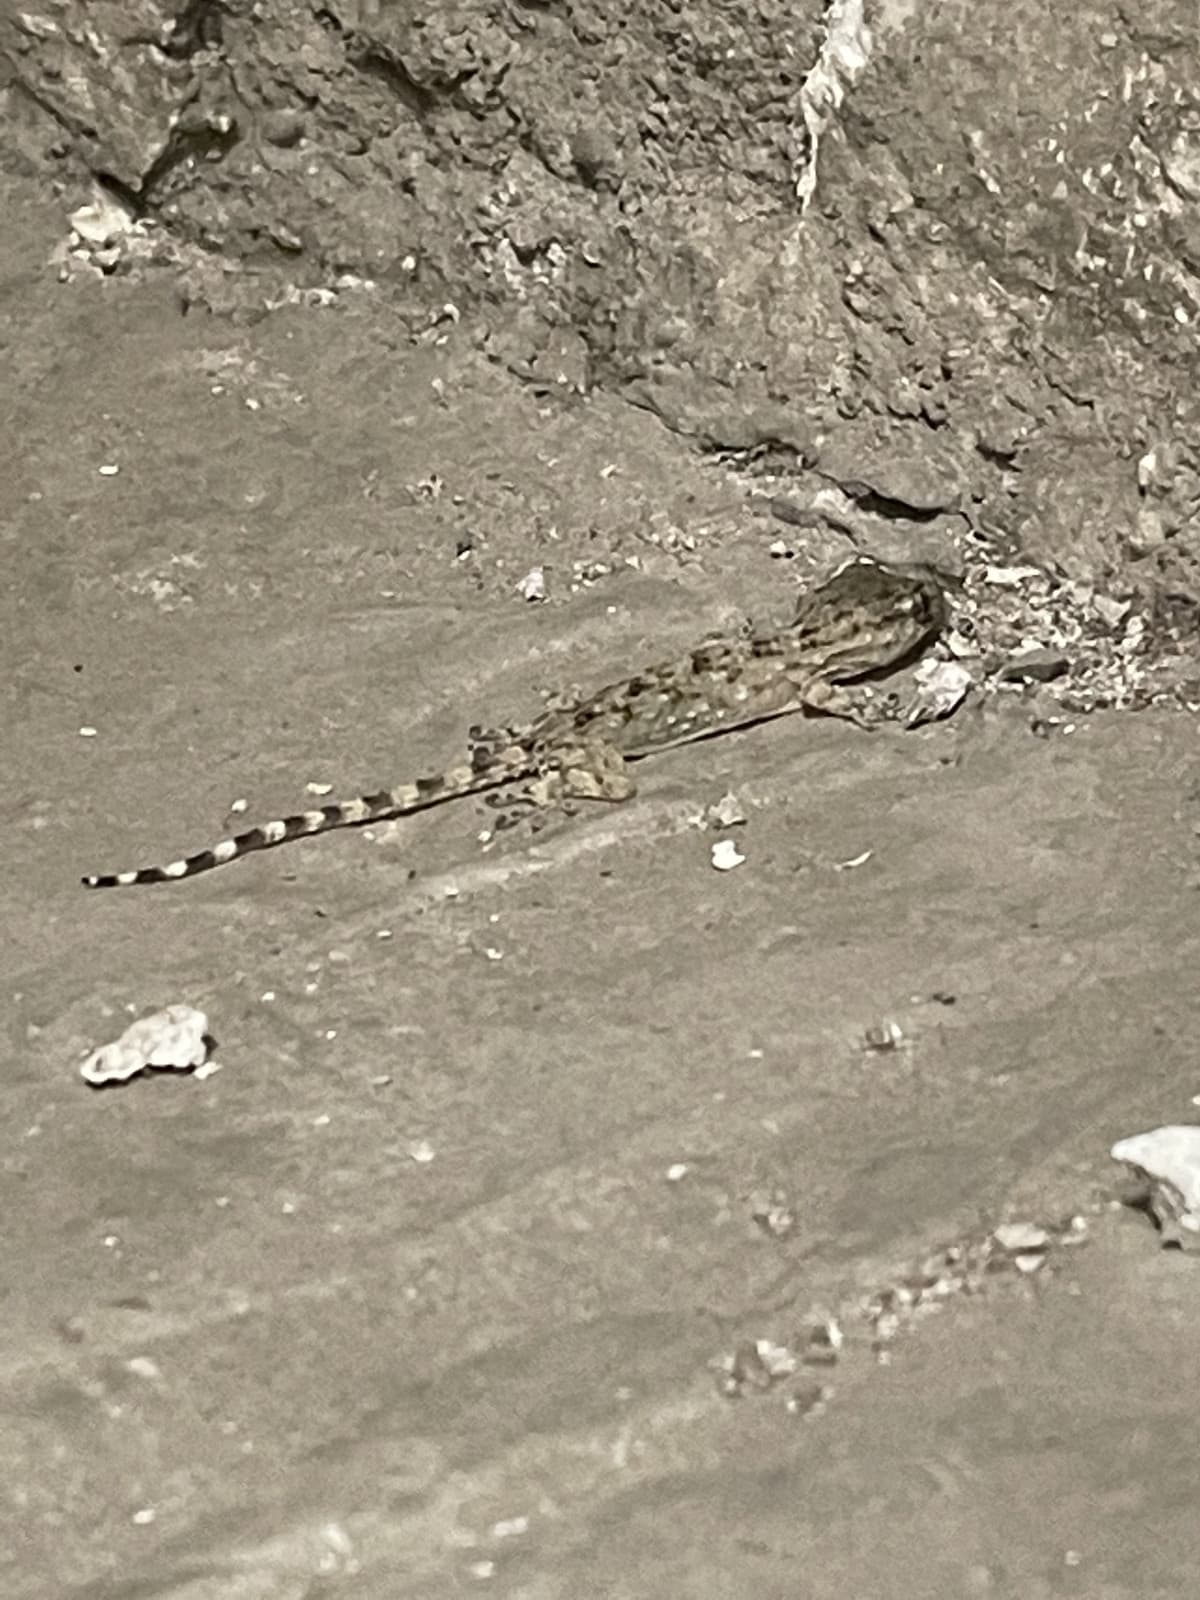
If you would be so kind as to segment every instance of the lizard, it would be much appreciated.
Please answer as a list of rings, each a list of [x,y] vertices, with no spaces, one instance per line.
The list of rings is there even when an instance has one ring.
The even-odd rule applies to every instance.
[[[625,801],[637,792],[629,764],[674,747],[800,711],[835,715],[867,728],[879,720],[846,685],[894,671],[930,647],[946,623],[943,588],[929,567],[891,565],[859,554],[802,596],[792,621],[774,630],[710,638],[676,657],[620,679],[587,696],[561,696],[530,722],[491,730],[472,727],[467,762],[438,774],[266,823],[166,865],[84,876],[87,888],[125,887],[187,878],[285,841],[417,812],[452,800],[525,782],[530,800],[542,806],[569,799]]]

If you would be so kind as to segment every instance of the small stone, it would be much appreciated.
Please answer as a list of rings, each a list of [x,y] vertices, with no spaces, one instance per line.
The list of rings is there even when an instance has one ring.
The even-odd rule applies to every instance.
[[[1167,1125],[1117,1142],[1111,1149],[1111,1157],[1128,1165],[1148,1188],[1147,1204],[1159,1227],[1163,1244],[1194,1251],[1200,1249],[1200,1125]]]
[[[866,849],[852,857],[832,863],[833,872],[842,872],[855,870],[870,861],[874,853],[872,849]]]
[[[521,1535],[527,1532],[529,1527],[529,1518],[525,1516],[519,1516],[495,1522],[492,1528],[492,1533],[495,1538],[502,1539]]]
[[[1000,682],[1046,683],[1061,677],[1069,671],[1070,662],[1063,652],[1048,648],[1035,648],[1022,652],[1005,663],[996,674]]]
[[[544,569],[540,566],[532,569],[521,579],[517,586],[517,591],[525,601],[536,603],[544,601],[547,596]]]
[[[1144,505],[1137,508],[1135,531],[1126,537],[1134,553],[1144,553],[1165,542],[1167,535],[1164,519],[1161,513],[1156,507]]]
[[[721,1386],[723,1392],[730,1397],[742,1396],[747,1390],[767,1390],[774,1380],[770,1371],[759,1350],[759,1342],[747,1340],[738,1345],[731,1356],[721,1364],[724,1374]]]
[[[928,658],[920,663],[914,675],[917,692],[904,717],[905,727],[913,728],[948,717],[959,707],[972,687],[973,679],[970,670],[959,661]]]
[[[866,1029],[863,1040],[865,1048],[874,1053],[882,1054],[894,1051],[902,1044],[904,1037],[902,1028],[894,1020],[887,1019]]]
[[[994,1230],[993,1238],[1002,1250],[1011,1255],[1020,1255],[1046,1251],[1051,1243],[1050,1235],[1045,1230],[1030,1223],[1015,1222],[1003,1224]]]
[[[797,1366],[796,1359],[788,1348],[766,1339],[760,1339],[755,1342],[755,1350],[764,1370],[772,1381],[795,1374]]]
[[[738,849],[734,840],[726,838],[714,843],[711,850],[711,863],[714,869],[723,872],[732,870],[743,864],[746,858]]]
[[[806,1364],[832,1365],[836,1362],[844,1342],[844,1334],[836,1319],[829,1318],[811,1328],[802,1358]]]
[[[1130,610],[1130,603],[1105,594],[1098,594],[1092,597],[1092,609],[1104,622],[1108,627],[1114,630],[1124,621]]]
[[[1006,588],[1017,588],[1033,580],[1042,578],[1044,574],[1042,569],[1029,565],[1016,565],[1012,566],[988,566],[985,572],[985,581],[992,586]]]
[[[148,1069],[192,1071],[207,1060],[211,1042],[206,1014],[188,1006],[177,1004],[132,1023],[118,1039],[92,1052],[81,1065],[80,1072],[85,1082],[94,1087],[125,1082]]]
[[[70,226],[82,241],[92,246],[103,247],[129,233],[134,228],[134,218],[130,210],[107,194],[98,193],[94,202],[77,208],[69,217]]]
[[[795,1216],[786,1195],[777,1191],[757,1191],[749,1197],[750,1215],[754,1223],[766,1233],[774,1237],[784,1237],[795,1228]]]
[[[283,108],[267,112],[260,121],[260,130],[265,141],[280,148],[288,148],[297,144],[304,135],[305,121],[302,114],[292,109]]]
[[[743,824],[748,820],[737,795],[732,792],[728,792],[706,810],[705,819],[709,824],[718,828],[728,828]]]

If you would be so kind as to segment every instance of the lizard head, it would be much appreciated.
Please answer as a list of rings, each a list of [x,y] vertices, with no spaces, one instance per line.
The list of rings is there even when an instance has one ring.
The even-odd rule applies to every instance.
[[[829,667],[839,665],[865,673],[891,669],[930,645],[945,626],[947,613],[943,586],[931,567],[916,564],[895,566],[859,555],[835,570],[830,577],[802,597],[792,628],[804,636]]]

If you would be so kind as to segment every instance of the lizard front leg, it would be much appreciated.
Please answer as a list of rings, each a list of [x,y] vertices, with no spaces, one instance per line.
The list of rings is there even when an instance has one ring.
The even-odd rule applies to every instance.
[[[885,708],[868,690],[815,677],[797,686],[800,702],[808,710],[846,720],[863,729],[870,730],[887,718]]]

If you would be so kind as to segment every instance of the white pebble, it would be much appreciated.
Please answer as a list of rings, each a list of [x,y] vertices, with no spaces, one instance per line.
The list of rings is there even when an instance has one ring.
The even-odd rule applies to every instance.
[[[833,863],[833,871],[840,872],[854,870],[868,862],[873,854],[873,850],[867,849],[853,857]]]
[[[529,1527],[529,1518],[525,1516],[519,1516],[513,1518],[500,1520],[495,1523],[492,1529],[493,1536],[499,1539],[516,1536],[527,1532]]]
[[[726,838],[716,841],[711,847],[711,864],[717,871],[729,871],[741,865],[747,858],[738,850],[735,840]]]
[[[994,1231],[993,1237],[1002,1250],[1013,1255],[1022,1255],[1045,1251],[1051,1243],[1050,1235],[1037,1225],[1026,1222],[1011,1222],[999,1225]]]
[[[517,589],[522,598],[530,602],[538,602],[546,600],[546,587],[544,569],[540,566],[532,569],[518,582]]]
[[[208,1055],[208,1027],[206,1015],[186,1005],[176,1004],[130,1024],[120,1038],[92,1052],[79,1068],[84,1081],[95,1087],[128,1081],[149,1068],[191,1070],[203,1064]]]

